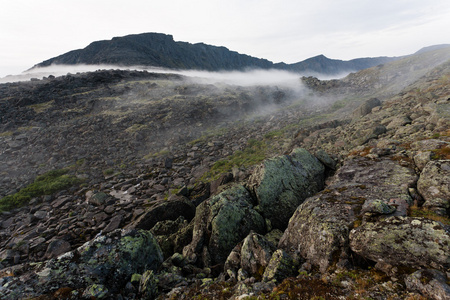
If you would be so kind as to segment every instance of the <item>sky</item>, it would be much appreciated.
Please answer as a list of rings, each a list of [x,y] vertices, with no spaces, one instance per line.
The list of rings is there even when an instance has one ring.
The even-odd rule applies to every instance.
[[[446,0],[260,0],[131,0],[124,1],[113,0],[0,0],[0,77],[18,74],[45,60],[73,50],[83,48],[96,40],[108,40],[114,37],[147,32],[155,32],[173,35],[175,41],[195,43],[201,42],[217,46],[224,46],[233,51],[276,62],[295,63],[320,54],[330,58],[348,60],[361,57],[388,56],[399,56],[413,53],[425,46],[450,43],[450,1]]]

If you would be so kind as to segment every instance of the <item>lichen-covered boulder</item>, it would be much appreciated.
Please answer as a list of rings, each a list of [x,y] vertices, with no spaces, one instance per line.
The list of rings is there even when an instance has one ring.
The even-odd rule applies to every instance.
[[[376,223],[368,222],[364,223],[350,232],[350,246],[353,251],[363,257],[376,262],[380,262],[396,266],[405,266],[415,268],[419,266],[441,270],[447,270],[450,266],[450,234],[441,223],[427,219],[422,218],[400,217],[390,217]]]
[[[428,162],[420,175],[417,186],[419,192],[425,200],[424,207],[425,207],[441,215],[447,215],[450,208],[450,160],[439,160],[437,161],[432,161]]]
[[[441,300],[450,299],[450,286],[446,282],[446,278],[445,274],[439,271],[431,269],[427,269],[425,270],[419,270],[406,277],[405,282],[407,288],[410,291],[418,292],[425,296],[429,299]]]
[[[198,206],[196,210],[196,214],[192,222],[194,223],[192,242],[183,249],[183,254],[191,260],[205,266],[219,264],[223,264],[233,248],[253,230],[258,233],[263,233],[266,231],[264,219],[254,208],[253,201],[249,193],[245,187],[239,185],[231,188],[205,201]]]
[[[299,206],[290,220],[288,227],[285,231],[279,243],[279,248],[283,249],[295,257],[305,258],[310,264],[318,266],[321,272],[325,272],[330,266],[345,265],[349,263],[349,234],[351,229],[358,225],[366,214],[371,214],[372,217],[385,216],[392,214],[406,215],[406,209],[395,209],[391,203],[407,205],[412,202],[407,189],[414,184],[417,177],[412,169],[400,165],[395,161],[388,158],[373,160],[362,157],[354,157],[346,160],[343,165],[335,175],[326,189],[314,196],[309,198]]]
[[[283,249],[297,258],[303,257],[309,262],[314,265],[319,266],[321,272],[325,272],[332,263],[341,256],[345,258],[348,250],[348,235],[354,223],[358,218],[358,214],[364,201],[359,195],[366,191],[360,187],[353,187],[350,190],[345,188],[339,191],[339,188],[333,189],[328,189],[313,197],[307,199],[296,211],[292,217],[287,228],[282,237],[279,243],[279,248]]]
[[[263,236],[252,231],[240,244],[235,247],[228,257],[224,268],[225,272],[231,277],[237,278],[237,273],[240,268],[244,270],[248,274],[258,279],[261,279],[267,265],[268,265],[273,253],[276,249],[275,245],[270,242]]]
[[[265,270],[263,276],[263,281],[275,281],[280,282],[284,279],[288,277],[295,276],[298,271],[299,261],[291,257],[288,253],[281,249],[277,249],[273,254],[270,260],[268,265]]]
[[[17,299],[34,297],[52,292],[61,287],[69,287],[75,289],[84,289],[86,295],[98,297],[117,294],[130,279],[133,273],[142,273],[146,270],[156,270],[161,264],[163,259],[161,250],[154,237],[149,231],[139,230],[117,230],[105,235],[100,235],[73,251],[65,253],[57,258],[30,267],[23,275],[12,278],[12,283],[6,288],[0,290],[0,299]]]
[[[251,176],[248,183],[249,187],[254,193],[258,200],[258,210],[270,223],[273,228],[284,230],[296,208],[308,197],[316,193],[322,189],[324,184],[324,174],[325,168],[319,160],[304,149],[298,148],[293,151],[290,155],[281,156],[266,160],[259,166]]]

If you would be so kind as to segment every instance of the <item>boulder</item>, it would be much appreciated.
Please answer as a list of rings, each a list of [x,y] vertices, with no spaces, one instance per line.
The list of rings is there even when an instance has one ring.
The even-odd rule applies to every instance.
[[[224,269],[226,273],[227,273],[232,277],[236,278],[238,270],[241,269],[251,276],[257,279],[261,279],[267,265],[268,265],[273,253],[277,248],[263,236],[252,231],[240,244],[235,247],[228,257]]]
[[[319,160],[304,149],[298,148],[293,151],[290,155],[286,155],[266,160],[262,164],[258,166],[249,179],[248,185],[251,191],[256,195],[258,202],[258,210],[269,222],[273,228],[284,230],[296,208],[308,197],[316,193],[322,189],[324,184],[324,174],[325,168]]]
[[[366,115],[370,113],[374,107],[381,106],[381,101],[377,98],[372,98],[368,100],[367,100],[354,111],[353,114],[354,117],[361,117]]]
[[[328,189],[315,196],[308,199],[301,205],[298,208],[292,217],[287,228],[282,237],[278,246],[288,252],[297,258],[303,257],[309,262],[314,265],[319,266],[321,272],[325,272],[331,264],[341,257],[346,257],[349,248],[348,243],[348,235],[354,223],[358,218],[358,214],[364,201],[359,195],[364,193],[366,190],[359,187],[355,187],[340,192],[339,188],[333,189]]]
[[[350,232],[350,246],[353,251],[363,257],[376,262],[380,262],[396,266],[404,266],[414,268],[419,266],[441,270],[447,270],[450,266],[450,233],[445,229],[443,224],[432,220],[422,218],[400,217],[390,217],[376,223],[368,222],[364,223]]]
[[[281,282],[284,278],[295,276],[298,271],[297,270],[299,263],[294,259],[287,253],[281,249],[277,249],[273,254],[270,260],[268,265],[265,270],[263,276],[263,281],[272,281]]]
[[[254,208],[253,200],[245,187],[237,185],[203,202],[197,207],[195,216],[192,221],[194,225],[193,231],[192,242],[183,249],[183,254],[191,260],[205,266],[219,264],[223,264],[233,248],[253,230],[258,233],[263,233],[266,231],[264,219]]]
[[[431,161],[427,163],[421,174],[417,184],[417,188],[419,192],[425,200],[424,206],[440,215],[447,216],[450,208],[450,160],[439,160],[437,161]]]
[[[445,274],[439,271],[431,269],[427,269],[423,270],[419,270],[410,275],[406,277],[405,282],[406,286],[408,290],[420,293],[429,299],[441,300],[450,299],[450,287],[447,283]]]
[[[105,235],[100,235],[73,251],[65,253],[57,258],[30,267],[30,271],[20,276],[14,277],[11,284],[6,288],[0,290],[0,298],[7,299],[30,298],[45,294],[60,287],[69,287],[75,289],[84,289],[87,296],[99,297],[111,293],[118,293],[131,278],[134,273],[142,273],[147,270],[156,270],[161,264],[163,259],[161,251],[154,237],[149,231],[139,230],[117,230]]]
[[[408,189],[416,182],[416,176],[413,170],[402,166],[395,161],[388,158],[373,160],[363,157],[353,157],[346,160],[343,165],[337,172],[326,189],[314,196],[309,198],[299,206],[290,220],[288,227],[285,231],[279,243],[279,248],[283,249],[289,253],[295,258],[304,258],[311,264],[319,267],[321,272],[326,272],[330,266],[334,266],[338,263],[344,265],[348,263],[350,253],[349,242],[349,234],[351,229],[360,224],[363,218],[368,214],[375,218],[398,214],[406,215],[406,209],[412,202]]]

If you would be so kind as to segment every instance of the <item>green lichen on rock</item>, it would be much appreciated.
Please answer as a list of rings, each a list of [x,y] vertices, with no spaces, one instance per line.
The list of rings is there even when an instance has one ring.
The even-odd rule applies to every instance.
[[[147,299],[149,300],[154,299],[158,292],[158,282],[153,270],[147,270],[142,276],[140,280],[139,287],[140,299]]]
[[[308,197],[319,191],[323,187],[324,181],[324,167],[317,158],[312,155],[305,149],[299,148],[293,151],[290,155],[286,155],[266,160],[260,165],[252,175],[249,181],[249,186],[253,191],[257,197],[259,210],[265,218],[269,220],[273,228],[285,229],[290,218],[297,207]]]
[[[366,201],[363,206],[362,209],[361,213],[380,214],[388,215],[396,211],[395,207],[390,205],[384,201],[379,199],[376,199],[372,201]]]
[[[161,251],[154,237],[149,231],[141,230],[123,230],[119,229],[105,235],[99,236],[75,250],[36,266],[34,274],[27,282],[32,288],[34,295],[48,294],[56,286],[68,286],[74,289],[84,288],[87,297],[93,296],[99,298],[111,293],[117,293],[132,278],[133,274],[140,274],[148,270],[156,270],[161,264],[163,259]]]
[[[352,250],[363,257],[375,261],[395,265],[410,267],[415,267],[420,266],[442,270],[446,270],[450,265],[450,234],[445,229],[441,223],[422,218],[400,217],[390,217],[376,223],[367,222],[350,232],[350,246]]]
[[[237,185],[209,199],[198,206],[194,220],[193,238],[191,244],[186,247],[183,252],[187,257],[196,256],[203,250],[203,246],[207,246],[210,254],[212,263],[223,263],[235,245],[248,235],[251,230],[261,233],[265,233],[265,222],[261,215],[253,209],[252,199],[248,191],[242,186]]]
[[[278,249],[273,254],[270,260],[268,265],[265,270],[263,276],[263,281],[270,281],[274,280],[280,283],[284,279],[288,277],[294,276],[297,271],[298,262],[292,258],[289,254],[287,254],[284,250]]]
[[[106,297],[107,296],[109,291],[108,288],[103,285],[99,284],[92,284],[86,288],[83,294],[83,297],[86,298],[102,299]]]

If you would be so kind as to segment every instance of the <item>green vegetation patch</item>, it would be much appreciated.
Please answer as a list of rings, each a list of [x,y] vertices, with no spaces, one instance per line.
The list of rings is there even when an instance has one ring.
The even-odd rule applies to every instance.
[[[217,161],[211,168],[200,180],[208,182],[217,179],[220,175],[224,173],[229,172],[235,167],[240,168],[246,168],[257,164],[263,161],[266,157],[266,151],[268,147],[267,143],[264,141],[259,141],[255,139],[251,139],[247,141],[247,146],[243,150],[237,151],[233,154],[229,156],[225,159]]]
[[[409,216],[414,217],[421,217],[435,221],[441,222],[445,225],[450,225],[450,218],[443,216],[439,215],[432,211],[425,208],[415,206],[411,206],[409,209]]]
[[[54,103],[54,100],[50,100],[52,101],[49,101],[37,104],[29,105],[29,107],[33,109],[37,114],[45,111],[52,107]]]
[[[3,197],[0,201],[0,212],[9,210],[26,205],[33,197],[38,197],[44,195],[50,195],[54,193],[68,188],[81,182],[81,180],[74,176],[66,174],[69,170],[61,169],[59,170],[53,170],[37,177],[34,182],[14,194]]]
[[[439,149],[432,150],[432,154],[431,158],[434,160],[439,160],[450,159],[450,147],[448,146],[446,146]]]

